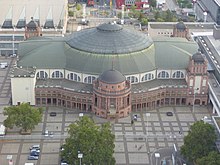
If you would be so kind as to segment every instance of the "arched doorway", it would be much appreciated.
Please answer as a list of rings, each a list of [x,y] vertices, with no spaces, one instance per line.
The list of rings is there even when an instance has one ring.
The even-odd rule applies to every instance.
[[[195,105],[200,105],[200,99],[196,99],[195,101]]]

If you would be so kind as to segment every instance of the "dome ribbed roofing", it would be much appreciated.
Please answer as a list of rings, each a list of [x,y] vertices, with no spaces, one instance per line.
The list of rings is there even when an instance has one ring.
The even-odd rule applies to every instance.
[[[186,29],[186,25],[182,22],[178,22],[176,25],[176,28],[179,30],[184,31]]]
[[[204,58],[202,54],[199,52],[195,53],[192,57],[192,59],[195,61],[193,62],[199,63],[203,63],[204,62]]]
[[[99,80],[103,82],[111,84],[115,84],[120,83],[125,81],[125,76],[120,73],[119,71],[112,69],[110,70],[105,71],[99,76]]]
[[[38,27],[38,23],[36,21],[32,20],[27,24],[27,28],[32,29],[36,29]]]
[[[98,27],[80,31],[71,35],[68,38],[66,42],[70,47],[83,51],[100,54],[114,54],[129,53],[133,52],[140,51],[147,48],[154,43],[153,42],[150,37],[148,37],[142,33],[123,28],[122,26],[116,24],[112,24],[108,23],[109,24],[103,24],[98,26]]]

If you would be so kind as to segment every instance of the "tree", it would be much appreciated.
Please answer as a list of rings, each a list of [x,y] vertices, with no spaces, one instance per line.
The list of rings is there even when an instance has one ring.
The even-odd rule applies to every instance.
[[[173,15],[171,11],[169,10],[168,9],[165,13],[165,21],[168,22],[172,22],[174,16]]]
[[[63,147],[64,149],[61,153],[61,157],[65,159],[69,164],[79,164],[79,160],[78,155],[79,152],[83,154],[82,163],[83,164],[93,164],[93,165],[97,164],[102,164],[109,165],[113,165],[115,164],[115,160],[113,156],[115,144],[114,146],[115,135],[111,133],[111,127],[110,123],[106,123],[101,125],[102,126],[97,126],[92,119],[91,120],[88,116],[84,116],[78,121],[77,121],[69,126],[69,130],[68,132],[69,136],[70,137],[66,138],[65,143]]]
[[[130,9],[133,14],[135,12],[137,7],[134,5],[132,5]]]
[[[146,18],[142,18],[141,21],[141,25],[143,25],[143,26],[148,24],[148,19]]]
[[[156,20],[161,17],[160,14],[159,10],[158,12],[157,10],[154,15],[155,20]]]
[[[157,4],[156,0],[149,0],[149,3],[151,7],[156,7],[156,3]]]
[[[157,22],[165,22],[164,19],[160,18],[156,19]]]
[[[75,16],[74,15],[74,12],[72,11],[68,11],[68,15],[71,17]]]
[[[203,157],[199,159],[196,160],[198,161],[196,161],[198,165],[220,165],[220,154],[214,151],[213,151],[209,153],[208,156]]]
[[[26,131],[31,130],[35,128],[35,124],[36,125],[41,121],[42,117],[42,109],[40,108],[35,108],[31,106],[27,103],[22,103],[22,104],[18,106],[14,106],[6,107],[5,106],[3,114],[8,117],[4,120],[4,125],[9,128],[13,128],[14,125],[18,127],[21,127],[23,131],[28,132]]]
[[[191,126],[187,136],[184,137],[184,144],[181,148],[181,155],[182,153],[184,157],[190,161],[194,161],[194,162],[199,158],[201,158],[208,155],[210,151],[213,151],[214,149],[213,147],[215,142],[217,138],[214,127],[211,125],[202,121],[198,121]]]
[[[81,10],[82,7],[81,4],[77,3],[76,7],[77,11]]]

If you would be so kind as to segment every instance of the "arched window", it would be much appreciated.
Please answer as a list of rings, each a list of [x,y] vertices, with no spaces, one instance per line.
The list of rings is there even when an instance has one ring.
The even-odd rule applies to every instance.
[[[54,71],[52,74],[52,78],[63,78],[63,73],[59,71]]]
[[[36,77],[40,79],[44,79],[48,78],[48,74],[44,71],[39,71],[36,76]]]
[[[177,71],[173,73],[172,78],[184,78],[184,76],[183,72],[179,71]]]
[[[154,79],[154,75],[151,73],[147,74],[145,74],[141,79],[142,83],[144,81],[148,81]]]
[[[134,76],[130,76],[126,78],[128,79],[127,80],[131,82],[129,83],[134,83],[138,82],[138,78]]]
[[[92,82],[97,78],[93,76],[88,76],[84,78],[84,83],[87,83],[92,84]]]
[[[77,74],[73,73],[70,73],[67,75],[67,79],[74,81],[76,81],[80,82],[80,78]]]
[[[158,74],[158,78],[169,78],[169,73],[166,71],[162,71]]]

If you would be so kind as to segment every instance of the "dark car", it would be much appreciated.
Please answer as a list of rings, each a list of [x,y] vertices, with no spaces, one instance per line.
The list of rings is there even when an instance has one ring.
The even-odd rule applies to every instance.
[[[50,116],[54,117],[55,116],[57,115],[56,112],[50,112]]]
[[[87,20],[83,20],[79,22],[79,24],[84,25],[88,25],[89,23],[89,21]]]
[[[33,156],[29,155],[28,158],[28,160],[38,160],[39,157],[37,156]]]
[[[167,112],[166,115],[169,116],[173,116],[173,113],[171,112]]]
[[[35,151],[31,151],[33,152],[30,152],[30,156],[39,156],[40,152]]]
[[[68,162],[66,160],[62,159],[61,162],[61,164],[59,165],[68,165]]]
[[[40,149],[34,149],[30,150],[30,152],[35,152],[40,153]]]

